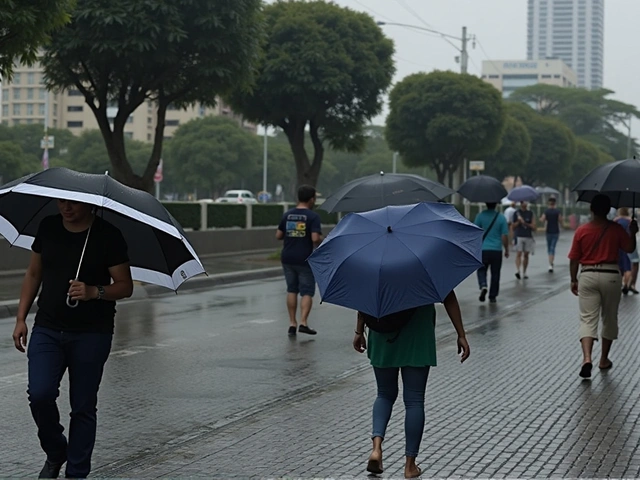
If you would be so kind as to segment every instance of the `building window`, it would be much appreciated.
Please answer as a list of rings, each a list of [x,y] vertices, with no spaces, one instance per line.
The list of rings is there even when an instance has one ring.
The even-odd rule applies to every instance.
[[[16,100],[20,100],[21,96],[21,89],[19,88],[14,88],[13,93],[13,99]]]
[[[19,85],[21,82],[21,74],[19,73],[14,73],[12,83],[15,84]]]
[[[549,79],[553,77],[552,76],[547,74],[543,74],[545,75],[541,75],[541,78],[545,79]]]
[[[28,74],[27,72],[27,83],[28,85],[32,85],[35,84],[35,75],[33,72],[29,72]]]
[[[56,128],[58,127],[58,123],[57,119],[54,119],[53,122],[53,127]]]
[[[46,89],[42,88],[40,88],[39,91],[39,99],[41,100],[45,100],[46,98]]]
[[[26,109],[27,113],[28,116],[32,116],[34,113],[34,105],[30,103],[26,105]]]
[[[56,104],[54,104],[53,107],[53,115],[56,116],[57,116],[57,112],[58,108],[57,110],[58,105]]]
[[[38,107],[38,114],[42,116],[46,115],[45,114],[45,105],[43,104],[39,104]]]
[[[147,135],[147,141],[151,141],[152,140],[152,136],[149,132]]]
[[[178,126],[180,123],[180,121],[178,120],[166,120],[165,125],[168,126]]]
[[[129,116],[126,121],[126,123],[130,124],[134,122],[134,118],[133,116]]]
[[[124,137],[128,139],[132,139],[133,137],[133,132],[124,132]]]
[[[561,75],[557,74],[555,74],[554,77],[555,78],[557,79],[561,77]]]
[[[28,88],[27,91],[27,99],[32,100],[34,97],[34,89],[32,88]]]
[[[82,112],[83,110],[83,106],[79,105],[81,106],[68,106],[67,109],[68,112]]]
[[[3,105],[2,108],[2,116],[4,117],[8,117],[9,115],[9,106],[7,105]]]
[[[33,124],[33,119],[31,118],[27,118],[29,119],[26,119],[25,123],[28,124]]]
[[[13,107],[13,115],[16,116],[20,116],[21,114],[21,104],[14,104]]]
[[[79,90],[75,89],[72,89],[68,90],[68,95],[71,96],[83,96],[83,95]]]
[[[83,122],[81,121],[68,121],[67,124],[67,128],[82,128],[83,126]]]

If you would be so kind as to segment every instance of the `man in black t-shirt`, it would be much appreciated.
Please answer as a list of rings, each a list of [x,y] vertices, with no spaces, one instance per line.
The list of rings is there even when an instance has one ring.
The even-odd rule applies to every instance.
[[[546,223],[546,236],[548,251],[549,268],[548,271],[553,274],[554,268],[554,263],[556,246],[559,238],[560,231],[560,227],[562,223],[562,215],[560,210],[556,206],[556,199],[552,196],[548,201],[548,207],[541,217],[541,221]]]
[[[109,223],[94,215],[90,205],[68,200],[58,200],[60,214],[42,219],[32,246],[33,252],[22,288],[16,326],[13,335],[15,347],[23,353],[27,344],[27,332],[26,317],[41,286],[35,323],[28,346],[28,393],[31,411],[37,427],[41,447],[48,456],[39,478],[56,478],[66,461],[66,477],[85,478],[90,474],[92,452],[95,441],[97,420],[96,413],[98,389],[110,350],[114,327],[115,301],[131,296],[133,288],[126,243],[120,231]],[[68,439],[64,435],[56,402],[61,380],[66,370],[69,370],[71,417]],[[85,251],[79,275],[75,278],[83,247]]]
[[[315,280],[307,259],[322,240],[321,220],[318,214],[312,211],[315,204],[316,196],[316,191],[314,187],[303,185],[298,190],[298,203],[296,207],[286,212],[283,217],[276,232],[276,238],[284,241],[281,258],[284,273],[287,286],[287,307],[290,319],[289,336],[295,336],[297,332],[315,335],[317,332],[308,326],[308,317],[311,310],[313,297],[315,293]],[[297,327],[297,296],[301,295],[301,316],[299,329]]]
[[[536,228],[535,217],[532,211],[528,209],[527,202],[521,202],[520,208],[515,212],[513,217],[514,233],[516,240],[516,277],[519,279],[523,278],[528,279],[527,271],[529,260],[529,255],[534,251],[535,245],[535,241],[533,237],[533,233]],[[522,276],[520,271],[522,265]]]

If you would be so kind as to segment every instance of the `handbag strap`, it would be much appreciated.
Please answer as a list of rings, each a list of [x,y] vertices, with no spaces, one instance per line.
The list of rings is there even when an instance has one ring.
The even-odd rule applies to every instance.
[[[492,221],[487,229],[483,234],[483,241],[485,240],[488,234],[491,230],[500,214],[501,213],[495,212],[495,215]]]
[[[601,242],[607,231],[607,230],[611,224],[611,222],[608,222],[606,226],[603,229],[599,237],[593,245],[590,251],[588,256],[591,256],[597,248]]]

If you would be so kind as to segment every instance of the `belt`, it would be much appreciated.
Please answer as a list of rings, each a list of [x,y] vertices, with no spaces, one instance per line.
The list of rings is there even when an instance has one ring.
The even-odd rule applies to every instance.
[[[620,275],[620,270],[608,269],[587,268],[583,268],[580,273],[591,272],[604,273],[608,273]]]

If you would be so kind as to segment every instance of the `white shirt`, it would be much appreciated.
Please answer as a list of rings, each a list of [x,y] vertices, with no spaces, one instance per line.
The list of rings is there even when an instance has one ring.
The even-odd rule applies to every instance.
[[[504,212],[504,215],[506,219],[508,224],[511,224],[513,219],[513,215],[516,211],[517,210],[513,207],[511,206],[507,208],[506,208]]]

